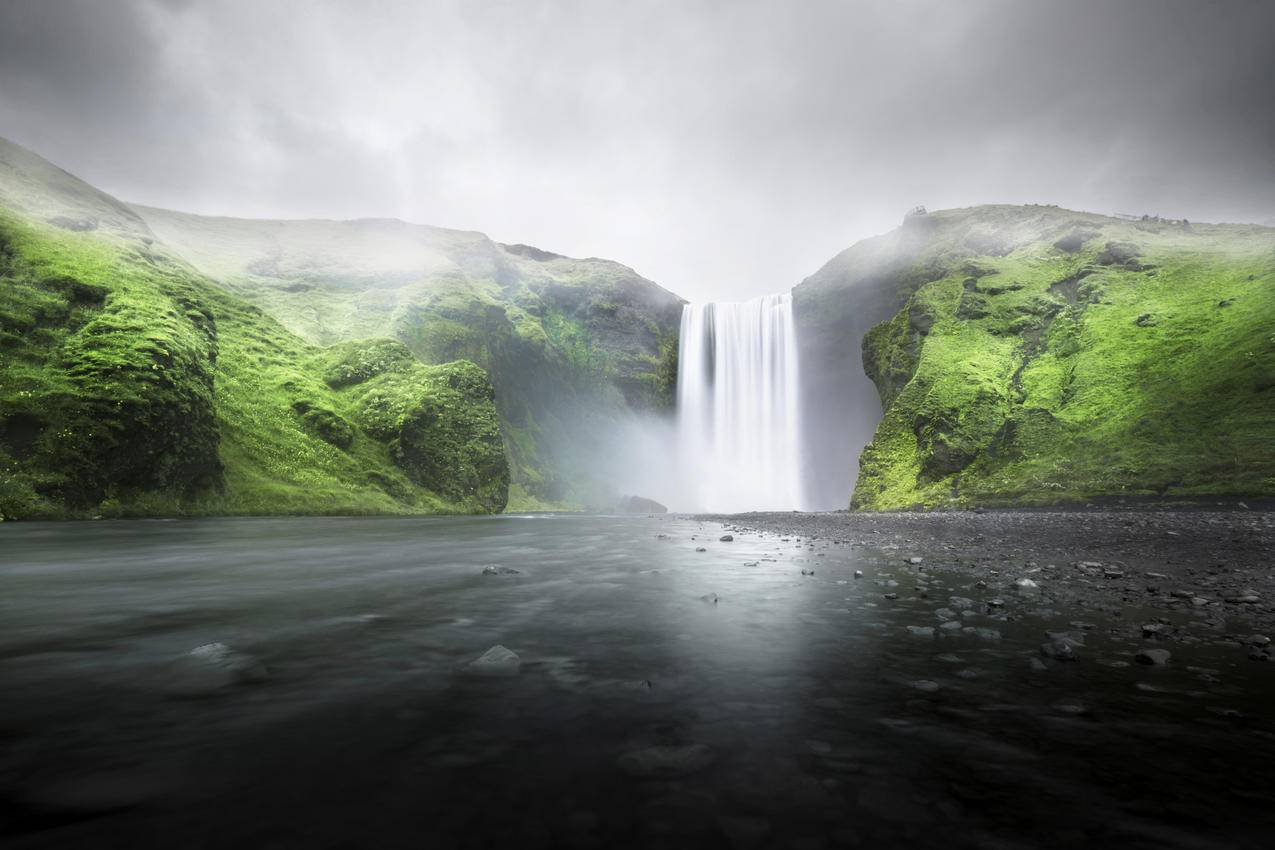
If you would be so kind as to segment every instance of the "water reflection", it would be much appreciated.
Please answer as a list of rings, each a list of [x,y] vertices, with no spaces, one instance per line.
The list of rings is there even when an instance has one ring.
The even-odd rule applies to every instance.
[[[1272,690],[1264,665],[1243,666],[1204,645],[1167,670],[1126,666],[1135,649],[1091,612],[1035,611],[1025,603],[1011,621],[956,569],[905,564],[897,554],[740,533],[722,543],[720,527],[678,518],[501,517],[438,519],[310,519],[4,526],[0,531],[0,821],[10,847],[591,846],[1105,846],[1261,846],[1273,819],[1260,800],[1275,742],[1266,712]],[[1047,629],[1083,632],[1083,662],[1042,667],[1039,646]],[[515,677],[462,676],[463,665],[498,643],[522,659]],[[485,564],[519,571],[484,576]]]

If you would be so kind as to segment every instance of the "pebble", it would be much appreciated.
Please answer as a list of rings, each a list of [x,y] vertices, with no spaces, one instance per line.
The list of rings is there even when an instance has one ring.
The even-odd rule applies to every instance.
[[[494,645],[480,656],[464,665],[462,671],[473,675],[489,677],[509,677],[519,675],[521,662],[517,654],[501,645]]]
[[[908,632],[913,636],[918,637],[934,637],[935,633],[935,629],[933,627],[925,626],[916,626],[910,625],[906,627]]]
[[[1171,654],[1168,650],[1160,649],[1142,649],[1135,656],[1135,660],[1140,664],[1156,666],[1160,666],[1168,664],[1171,658]]]
[[[196,647],[170,667],[165,684],[166,691],[179,696],[193,696],[210,695],[230,686],[247,683],[261,682],[269,679],[269,670],[253,656],[233,650],[224,643],[216,642]]]
[[[857,579],[862,578],[864,574],[861,570],[854,570],[853,577]]]
[[[720,542],[733,542],[734,539],[732,534],[725,534],[727,535],[722,535],[719,539]]]
[[[1046,657],[1063,661],[1074,661],[1078,659],[1072,643],[1065,639],[1057,639],[1041,644],[1040,649],[1040,653]]]
[[[482,575],[513,575],[520,574],[519,570],[499,565],[485,565],[482,570]]]

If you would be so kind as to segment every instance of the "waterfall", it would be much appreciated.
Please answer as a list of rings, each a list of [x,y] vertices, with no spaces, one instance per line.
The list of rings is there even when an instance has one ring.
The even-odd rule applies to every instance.
[[[678,389],[678,433],[680,470],[689,509],[706,511],[789,510],[801,507],[797,353],[791,295],[782,293],[739,303],[723,302],[684,306],[680,329]]]

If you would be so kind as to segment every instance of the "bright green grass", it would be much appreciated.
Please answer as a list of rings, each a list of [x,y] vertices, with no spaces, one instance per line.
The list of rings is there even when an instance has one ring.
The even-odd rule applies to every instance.
[[[374,340],[327,350],[304,343],[270,317],[207,281],[183,263],[142,243],[64,231],[0,211],[0,515],[11,517],[185,514],[330,514],[484,512],[504,508],[508,477],[490,384],[473,364],[422,365],[398,343]],[[327,381],[344,362],[378,346],[395,354],[379,372],[351,381]],[[373,392],[387,408],[373,411],[366,400]]]
[[[887,410],[874,439],[861,458],[854,505],[874,509],[983,504],[1048,504],[1114,497],[1163,499],[1275,495],[1275,230],[1255,227],[1126,223],[1094,216],[1075,217],[1099,232],[1080,252],[1068,253],[1051,244],[1074,225],[1050,220],[1002,257],[974,256],[958,249],[971,221],[1004,207],[948,214],[916,265],[937,263],[939,273],[917,287],[901,312],[866,335],[865,365],[881,392]],[[1100,263],[1104,246],[1111,241],[1136,244],[1141,255],[1130,265]]]

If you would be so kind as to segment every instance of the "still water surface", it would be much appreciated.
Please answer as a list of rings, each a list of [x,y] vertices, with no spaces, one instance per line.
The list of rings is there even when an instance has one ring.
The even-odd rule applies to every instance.
[[[924,598],[899,554],[745,533],[721,543],[722,527],[676,517],[507,516],[487,518],[373,519],[310,518],[7,525],[0,527],[0,839],[7,847],[893,847],[1266,847],[1275,821],[1269,798],[1275,755],[1269,678],[1202,647],[1188,668],[1107,667],[1098,660],[1128,659],[1135,648],[1103,641],[1104,623],[1096,620],[1082,662],[1032,669],[1049,617],[997,620],[970,578],[940,564],[929,565]],[[515,651],[523,663],[515,676],[482,677],[463,666],[497,643]],[[951,595],[976,601],[962,624],[1000,633],[939,629],[932,637],[907,626],[936,627]],[[219,665],[189,652],[214,642],[235,654]],[[518,574],[484,575],[486,564],[518,569]],[[891,580],[900,599],[882,598]]]

